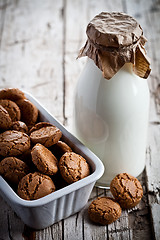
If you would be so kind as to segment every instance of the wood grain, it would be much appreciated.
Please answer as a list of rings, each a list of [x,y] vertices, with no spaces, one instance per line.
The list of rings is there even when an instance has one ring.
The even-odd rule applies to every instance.
[[[10,1],[7,4],[7,8],[6,10],[3,31],[1,42],[1,67],[0,76],[1,82],[0,87],[17,87],[29,92],[35,96],[48,110],[60,120],[63,121],[63,69],[62,65],[63,57],[63,18],[62,13],[63,5],[63,1],[40,1],[36,0],[32,1]]]
[[[160,55],[160,25],[158,20],[160,16],[160,1],[148,1],[148,4],[146,6],[146,1],[134,1],[135,7],[130,1],[126,1],[127,9],[134,17],[138,17],[138,20],[142,26],[145,34],[148,40],[147,50],[149,55],[151,59],[152,67],[152,71],[150,76],[148,80],[149,82],[149,86],[151,95],[150,114],[150,121],[148,139],[148,146],[146,156],[146,180],[148,195],[148,199],[152,217],[154,231],[156,239],[160,239],[160,219],[159,215],[160,211],[160,199],[159,195],[160,189],[160,183],[159,179],[158,174],[160,167],[160,161],[158,160],[160,155],[160,130],[159,126],[160,122],[160,93],[159,89],[160,83],[159,73]]]

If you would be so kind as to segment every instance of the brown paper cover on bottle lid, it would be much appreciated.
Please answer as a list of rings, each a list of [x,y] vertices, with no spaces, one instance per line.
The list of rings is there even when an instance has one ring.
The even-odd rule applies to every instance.
[[[86,31],[88,38],[84,47],[80,51],[78,57],[87,56],[94,60],[95,64],[100,68],[103,73],[103,76],[107,79],[111,79],[125,63],[133,62],[133,70],[135,74],[142,78],[147,78],[151,70],[149,60],[146,55],[144,47],[146,40],[143,35],[143,31],[141,27],[136,20],[132,17],[124,13],[114,12],[110,13],[106,12],[103,12],[93,18],[88,25]]]

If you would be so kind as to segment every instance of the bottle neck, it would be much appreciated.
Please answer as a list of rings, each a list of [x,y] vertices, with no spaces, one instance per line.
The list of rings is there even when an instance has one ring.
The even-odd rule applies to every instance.
[[[123,70],[124,71],[129,73],[133,75],[135,75],[134,71],[133,70],[133,64],[131,63],[125,63],[121,69],[119,71]],[[95,69],[98,75],[99,72],[99,75],[102,75],[102,71],[97,67],[92,59],[88,58],[87,63],[88,67],[89,65],[90,67]],[[115,76],[114,74],[113,78]]]
[[[131,63],[125,63],[123,67],[120,69],[122,69],[132,74],[134,73],[133,70],[133,64]]]

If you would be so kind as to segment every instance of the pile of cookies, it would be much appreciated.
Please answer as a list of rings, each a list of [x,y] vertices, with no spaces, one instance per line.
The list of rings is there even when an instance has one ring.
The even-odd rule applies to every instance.
[[[45,196],[67,185],[75,182],[89,175],[90,173],[90,167],[86,160],[81,156],[73,152],[71,148],[62,140],[62,132],[55,126],[47,122],[38,122],[38,110],[35,105],[26,98],[23,92],[16,88],[10,88],[8,89],[4,89],[0,91],[0,168],[0,173],[9,184],[10,184],[20,197],[26,200],[34,200]]]
[[[117,220],[121,215],[122,209],[129,209],[135,207],[140,201],[143,195],[143,190],[141,185],[137,178],[134,177],[126,173],[121,173],[116,176],[111,182],[110,186],[110,190],[114,198],[104,197],[100,197],[93,201],[91,203],[88,210],[89,217],[93,222],[98,223],[102,225],[106,225],[111,223]]]

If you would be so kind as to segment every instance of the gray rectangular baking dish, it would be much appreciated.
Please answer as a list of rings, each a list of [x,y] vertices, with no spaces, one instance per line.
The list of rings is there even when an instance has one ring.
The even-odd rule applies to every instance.
[[[25,93],[27,98],[38,108],[40,117],[40,121],[46,121],[51,123],[58,127],[62,131],[63,135],[63,140],[71,147],[73,151],[83,156],[91,166],[92,173],[87,177],[81,180],[69,185],[46,196],[42,198],[35,200],[29,201],[21,199],[12,189],[0,175],[0,194],[3,198],[12,208],[21,219],[24,223],[30,227],[37,229],[42,229],[47,227],[81,210],[86,204],[89,198],[91,192],[96,182],[102,175],[104,171],[104,167],[102,163],[96,155],[94,154],[86,147],[75,137],[65,129],[65,127],[61,124],[33,97],[29,94]]]

